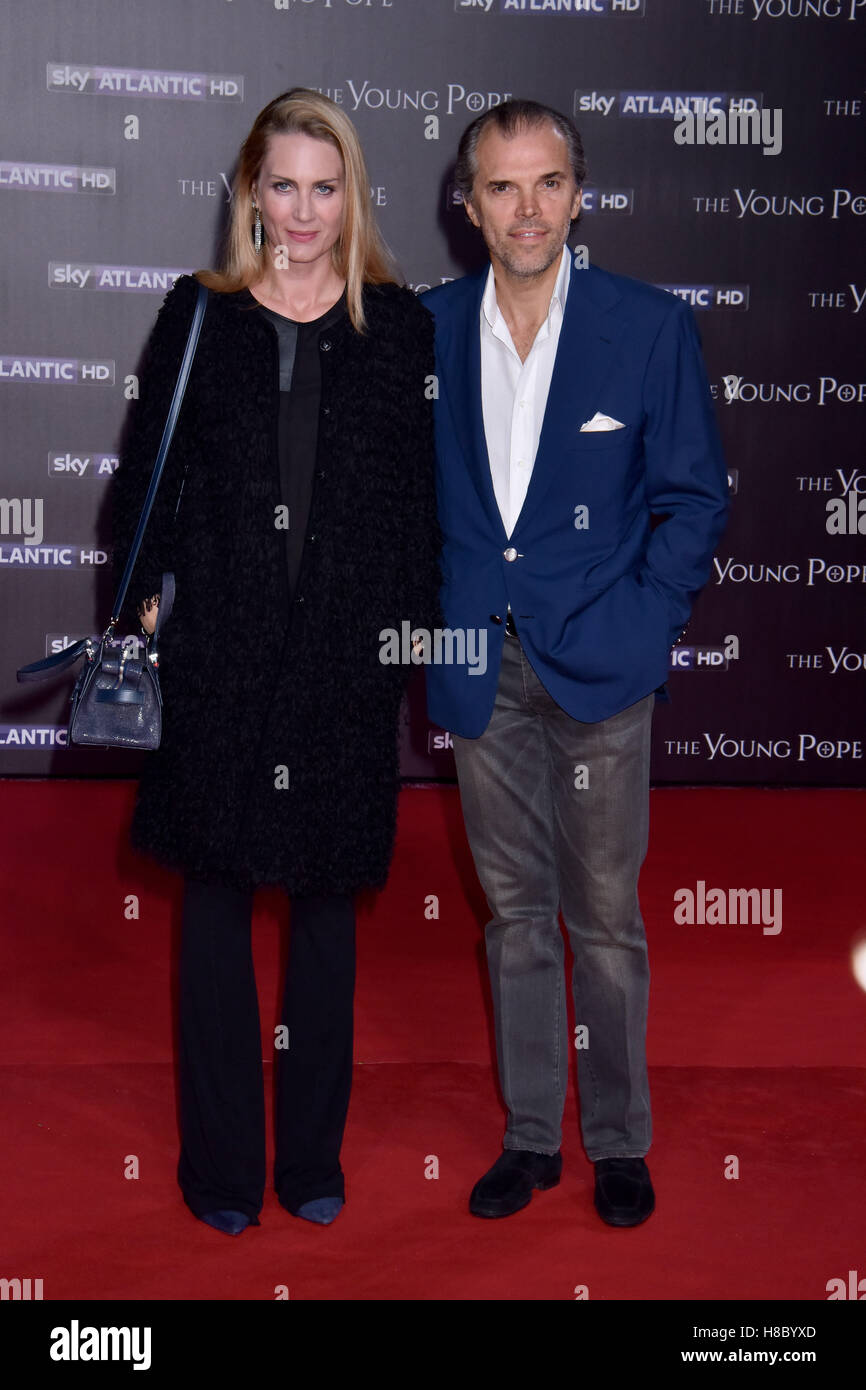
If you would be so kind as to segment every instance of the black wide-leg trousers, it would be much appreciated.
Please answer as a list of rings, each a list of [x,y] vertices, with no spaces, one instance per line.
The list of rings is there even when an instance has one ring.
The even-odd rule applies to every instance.
[[[264,1089],[261,1028],[251,946],[252,893],[185,879],[179,983],[179,1071],[181,1139],[178,1179],[186,1203],[197,1216],[220,1208],[241,1211],[255,1224],[263,1202],[266,1173]],[[277,1073],[274,1186],[281,1204],[294,1214],[307,1201],[326,1196],[346,1197],[339,1157],[351,1090],[355,967],[355,914],[352,896],[292,897],[289,954],[282,1001],[281,1026],[273,1041]]]

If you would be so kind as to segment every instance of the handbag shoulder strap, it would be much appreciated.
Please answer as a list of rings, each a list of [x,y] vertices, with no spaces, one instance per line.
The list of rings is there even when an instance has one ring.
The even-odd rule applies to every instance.
[[[182,403],[207,305],[208,288],[199,282],[195,307],[189,333],[147,493],[117,594],[112,607],[109,630],[117,624],[141,546],[144,534],[151,512]]]

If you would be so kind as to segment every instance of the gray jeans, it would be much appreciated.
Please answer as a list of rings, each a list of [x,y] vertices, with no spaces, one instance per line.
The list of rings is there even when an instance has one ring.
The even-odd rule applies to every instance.
[[[654,693],[602,722],[583,723],[567,715],[545,691],[516,638],[506,638],[494,710],[486,731],[476,739],[452,736],[467,837],[492,916],[484,931],[494,1007],[499,1078],[509,1117],[502,1147],[552,1153],[559,1151],[569,1054],[561,909],[574,958],[572,977],[582,1138],[588,1159],[645,1155],[651,1143],[651,1116],[645,1049],[649,978],[646,939],[637,896],[638,875],[647,849],[650,740]]]

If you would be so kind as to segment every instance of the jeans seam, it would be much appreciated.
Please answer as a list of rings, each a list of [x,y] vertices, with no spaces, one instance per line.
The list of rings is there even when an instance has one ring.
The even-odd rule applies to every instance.
[[[643,1153],[637,1154],[619,1152],[602,1154],[595,1157],[590,1157],[590,1161],[594,1163],[607,1158],[645,1158],[647,1151],[646,1149]]]
[[[552,754],[547,727],[543,714],[539,714],[546,753],[546,765],[545,769],[548,804],[549,822],[553,836],[553,856],[556,879],[556,890],[557,912],[556,929],[561,933],[559,922],[562,894],[558,858],[556,850],[556,800],[553,779],[551,774]],[[554,1058],[554,1086],[558,1104],[563,1085],[560,1069],[560,1030],[562,1025],[561,1010],[562,979],[560,978],[556,994],[556,1005],[554,1019],[553,1054]],[[557,1122],[561,1127],[562,1117],[560,1112]]]
[[[546,758],[545,765],[545,786],[547,801],[547,817],[553,837],[553,857],[557,907],[556,928],[560,933],[559,916],[562,895],[556,841],[556,801],[552,769],[553,756],[543,711],[535,711],[533,716],[540,721]],[[553,1085],[557,1106],[563,1087],[560,1065],[560,1030],[562,1025],[561,1008],[562,978],[557,985],[553,1025]],[[528,664],[521,645],[520,653],[524,679],[524,699],[529,706],[529,694],[526,688],[526,668]],[[562,1116],[561,1108],[555,1123],[561,1127]]]
[[[557,1156],[560,1152],[560,1147],[554,1150],[550,1150],[535,1148],[528,1150],[520,1146],[507,1144],[503,1141],[503,1151],[514,1152],[530,1152],[542,1154],[546,1156]]]

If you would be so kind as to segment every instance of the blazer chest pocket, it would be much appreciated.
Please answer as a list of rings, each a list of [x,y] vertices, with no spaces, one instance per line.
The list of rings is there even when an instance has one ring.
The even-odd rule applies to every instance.
[[[626,447],[631,447],[635,437],[635,431],[633,426],[626,424],[621,428],[610,430],[577,431],[573,440],[575,451],[580,454],[585,452]]]

